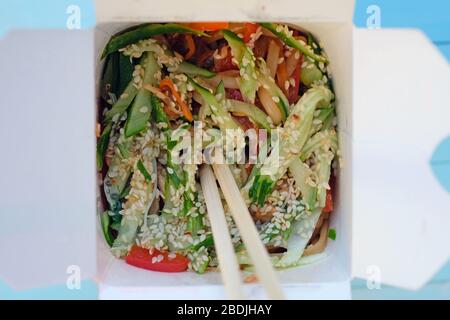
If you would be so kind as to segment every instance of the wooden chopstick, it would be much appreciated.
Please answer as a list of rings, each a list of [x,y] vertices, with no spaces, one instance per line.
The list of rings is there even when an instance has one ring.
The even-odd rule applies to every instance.
[[[268,253],[259,237],[258,232],[249,212],[246,204],[240,193],[239,189],[227,164],[213,164],[213,170],[218,181],[240,234],[252,262],[253,262],[256,273],[258,279],[265,289],[269,299],[285,299],[284,294],[273,267]]]
[[[226,219],[217,185],[216,180],[210,166],[204,164],[200,170],[200,176],[201,184],[207,208],[208,215],[211,225],[212,233],[217,256],[219,261],[222,279],[228,299],[239,300],[244,299],[244,293],[239,266],[227,225]]]

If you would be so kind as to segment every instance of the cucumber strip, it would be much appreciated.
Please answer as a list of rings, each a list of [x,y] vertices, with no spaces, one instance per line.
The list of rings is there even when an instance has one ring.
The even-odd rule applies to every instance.
[[[202,68],[190,63],[184,61],[179,64],[178,68],[176,68],[176,72],[180,73],[184,73],[191,76],[199,76],[203,77],[208,78],[214,77],[217,74],[206,69]]]
[[[221,80],[218,85],[215,92],[217,100],[220,102],[221,102],[225,101],[226,97],[226,91],[225,89],[224,82]],[[219,95],[220,99],[218,97]]]
[[[240,90],[244,98],[249,102],[254,103],[256,95],[257,90],[259,85],[257,79],[257,73],[256,69],[255,58],[251,49],[245,44],[243,40],[239,38],[236,34],[231,31],[227,30],[223,30],[224,37],[227,41],[231,49],[233,57],[237,60],[240,70],[240,76],[239,84]]]
[[[124,91],[120,96],[117,101],[112,107],[112,108],[105,113],[104,123],[109,123],[114,120],[118,120],[118,119],[128,108],[131,104],[135,98],[138,92],[138,90],[132,80],[127,86]]]
[[[238,100],[234,100],[230,99],[231,100],[227,100],[227,107],[230,112],[235,112],[240,113],[245,115],[255,122],[256,124],[265,129],[269,132],[271,131],[271,125],[268,119],[268,115],[266,114],[254,105],[243,102]]]
[[[312,182],[313,172],[305,163],[301,162],[299,158],[294,158],[289,166],[289,170],[295,180],[296,184],[299,188],[302,196],[303,201],[308,211],[312,211],[315,209],[318,190],[317,187],[313,186],[307,182],[310,180]]]
[[[221,104],[212,93],[207,89],[201,86],[195,81],[192,78],[188,77],[188,81],[194,88],[202,97],[205,104],[209,105],[212,112],[215,117],[217,124],[224,133],[228,129],[234,129],[238,130],[240,127],[224,107],[222,102]]]
[[[310,239],[313,233],[318,220],[321,214],[321,209],[313,211],[312,213],[307,213],[301,217],[298,221],[294,223],[293,232],[289,238],[287,247],[287,251],[283,254],[282,258],[276,263],[276,267],[285,268],[297,266]]]
[[[146,129],[151,115],[151,98],[152,94],[147,90],[141,87],[134,101],[125,125],[125,137],[128,138],[137,134]],[[149,52],[144,59],[144,63],[143,64],[145,71],[143,82],[155,85],[157,84],[157,80],[154,75],[161,70],[161,69],[157,62],[153,53]]]
[[[124,257],[128,252],[130,248],[134,243],[137,235],[138,229],[146,220],[145,218],[156,196],[156,178],[148,182],[139,170],[135,170],[133,174],[132,179],[130,194],[135,195],[128,198],[123,207],[122,215],[123,215],[118,235],[113,244],[112,249],[113,254],[118,257]],[[156,159],[141,158],[141,160],[145,166],[152,168],[152,173],[156,173]],[[139,198],[135,196],[139,194]]]
[[[192,246],[190,249],[194,251],[196,251],[202,248],[203,247],[208,248],[213,246],[214,244],[214,240],[212,234],[209,234],[204,241],[201,242],[197,244]]]
[[[303,68],[302,67],[301,76],[301,81],[305,86],[310,87],[314,82],[319,81],[323,78],[323,74],[317,66],[317,65],[311,62],[308,64]]]
[[[104,181],[103,185],[106,198],[109,204],[111,211],[116,212],[121,209],[121,203],[122,195],[126,187],[132,172],[132,168],[127,162],[123,162],[123,160],[118,148],[116,147],[115,153],[111,161],[110,166],[106,175]],[[131,140],[125,140],[122,145],[122,148],[129,150],[131,146]]]
[[[322,86],[310,89],[306,92],[295,106],[284,124],[280,138],[277,145],[278,149],[273,150],[260,169],[258,174],[253,181],[248,181],[253,185],[244,187],[244,190],[249,190],[249,195],[252,200],[262,206],[265,200],[275,184],[285,173],[293,158],[299,155],[303,147],[310,136],[314,112],[319,105],[324,104],[328,105],[333,97],[333,93],[326,87]]]
[[[314,134],[321,130],[329,129],[329,123],[331,117],[331,121],[334,114],[334,107],[330,107],[322,109],[321,109],[318,116],[314,118],[314,121],[320,121],[316,123],[313,123],[313,127],[312,134]],[[324,124],[326,124],[328,128],[324,128]]]
[[[334,129],[327,130],[321,131],[317,133],[308,140],[301,152],[300,158],[303,162],[310,157],[312,153],[320,149],[330,149],[334,153],[336,153],[338,146],[338,140],[336,132]]]
[[[287,28],[275,23],[260,23],[260,25],[269,30],[287,45],[296,49],[297,49],[305,55],[318,62],[328,63],[325,57],[315,54],[312,48],[302,43],[289,34],[289,30]]]

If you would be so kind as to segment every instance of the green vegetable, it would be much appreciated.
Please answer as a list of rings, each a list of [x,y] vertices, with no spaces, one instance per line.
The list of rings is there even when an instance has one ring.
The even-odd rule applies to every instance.
[[[312,122],[316,108],[323,104],[328,105],[333,97],[333,93],[325,86],[312,88],[307,91],[293,108],[283,127],[282,134],[278,142],[278,149],[273,150],[260,169],[255,178],[249,181],[244,189],[248,190],[250,198],[262,207],[268,195],[272,190],[275,184],[285,173],[293,158],[297,156],[310,136],[312,126]]]
[[[292,161],[289,166],[289,170],[295,180],[297,186],[299,187],[303,201],[306,206],[308,211],[314,210],[316,206],[317,192],[317,187],[309,185],[308,181],[314,177],[314,173],[305,163],[301,162],[299,158],[295,157]]]
[[[120,199],[124,199],[129,193],[131,189],[131,185],[128,184],[130,183],[127,183],[125,188],[123,190],[121,194],[120,195]]]
[[[301,77],[301,81],[305,86],[310,87],[314,82],[319,81],[323,78],[323,74],[322,73],[316,64],[312,63],[309,64],[307,64],[302,70]]]
[[[118,148],[116,148],[114,155],[112,158],[109,169],[104,179],[104,190],[106,198],[110,206],[110,209],[114,212],[121,210],[121,196],[124,191],[126,187],[132,172],[132,167],[126,163],[122,163],[122,159],[123,160]],[[123,142],[122,148],[128,151],[131,146],[131,140],[126,140]]]
[[[114,241],[112,245],[112,253],[117,257],[123,257],[127,255],[129,248],[135,241],[137,233],[138,228],[142,223],[140,218],[136,216],[132,215],[123,216],[119,229],[119,233],[117,237]]]
[[[335,116],[333,107],[329,107],[320,110],[319,115],[313,120],[317,120],[321,122],[319,123],[318,123],[313,126],[313,129],[312,134],[316,133],[321,130],[326,130],[330,128],[330,124],[332,124],[333,117]]]
[[[266,114],[254,105],[250,104],[240,101],[230,99],[232,100],[228,100],[228,110],[231,112],[235,112],[240,113],[245,115],[255,122],[256,124],[265,129],[269,132],[271,131],[271,125]]]
[[[129,138],[145,130],[151,115],[151,107],[150,105],[151,93],[145,89],[141,89],[136,97],[135,101],[134,101],[125,125],[125,137]]]
[[[200,274],[204,273],[209,264],[210,260],[209,253],[207,249],[207,248],[202,246],[199,250],[189,253],[188,256],[190,258],[191,262],[191,266],[194,271]]]
[[[102,54],[101,59],[105,58],[108,55],[130,44],[132,44],[144,39],[146,39],[156,35],[178,33],[189,33],[200,36],[208,36],[203,32],[196,30],[177,24],[171,23],[166,24],[145,24],[127,32],[112,37],[106,46]]]
[[[126,111],[131,104],[135,98],[138,92],[136,85],[131,80],[130,82],[111,109],[106,112],[104,120],[104,123],[110,123],[113,119],[118,120],[121,115]],[[116,117],[118,119],[115,119],[115,115]]]
[[[109,142],[109,138],[111,133],[112,127],[111,123],[104,128],[104,129],[101,135],[98,140],[97,145],[97,150],[96,154],[97,162],[97,166],[98,170],[102,170],[103,168],[103,164],[105,155],[108,148]]]
[[[212,234],[209,234],[204,241],[201,242],[197,244],[192,246],[191,249],[191,250],[196,251],[203,247],[208,248],[213,246],[214,244],[214,240]]]
[[[168,130],[169,128],[169,119],[167,115],[164,111],[161,105],[160,101],[156,96],[152,95],[151,100],[152,108],[155,122],[158,123],[163,123],[167,126],[162,130]]]
[[[312,153],[320,149],[326,149],[324,148],[330,149],[334,154],[338,148],[338,141],[336,131],[333,129],[327,130],[321,131],[317,133],[308,140],[301,152],[300,160],[304,161],[310,157]]]
[[[121,220],[119,221],[115,221],[110,224],[110,228],[116,231],[119,231],[121,222]]]
[[[329,114],[328,115],[323,121],[321,129],[324,130],[330,130],[334,125],[334,120],[336,116],[336,114],[334,108],[333,108],[332,112]]]
[[[215,91],[215,99],[216,97],[218,103],[224,103],[226,99],[226,94],[225,87],[223,81],[220,81]],[[204,102],[200,108],[198,115],[200,120],[204,121],[207,117],[211,115],[211,110],[208,104]]]
[[[102,230],[104,235],[105,239],[109,246],[112,246],[114,240],[109,230],[110,225],[110,221],[111,219],[108,211],[104,211],[100,216]]]
[[[113,242],[112,249],[113,254],[118,257],[122,257],[126,255],[131,245],[135,243],[138,229],[142,224],[156,196],[156,181],[148,181],[145,190],[141,190],[139,186],[141,184],[133,184],[133,180],[138,179],[137,171],[135,171],[131,179],[131,186],[132,193],[134,188],[138,188],[135,192],[145,191],[145,198],[138,200],[143,201],[143,205],[136,205],[136,200],[133,196],[129,198],[123,207],[123,215],[117,238]],[[148,167],[152,166],[152,172],[157,173],[156,159],[150,159],[150,155],[142,155],[142,163]],[[146,207],[143,210],[142,207]]]
[[[207,260],[202,262],[201,262],[199,267],[196,271],[197,273],[202,274],[205,272],[210,262],[210,257],[207,257]]]
[[[199,76],[203,77],[208,78],[214,77],[217,74],[206,69],[202,68],[190,63],[184,61],[182,62],[181,62],[176,70],[176,72],[183,73],[192,76]]]
[[[316,133],[303,147],[301,157],[293,159],[289,166],[289,169],[295,180],[297,185],[300,189],[304,203],[306,204],[309,211],[325,207],[326,201],[326,189],[331,173],[331,163],[338,148],[338,143],[336,134],[334,130],[327,130]],[[319,164],[317,172],[313,172],[306,164],[302,162],[309,158],[315,152],[315,161]],[[312,187],[308,182],[315,181]]]
[[[107,57],[103,69],[101,80],[101,89],[105,91],[101,93],[106,102],[109,100],[108,92],[117,93],[117,91],[119,80],[119,72],[118,74],[119,66],[119,53],[115,53]]]
[[[318,184],[317,199],[319,208],[324,208],[326,204],[326,195],[328,183],[330,179],[331,173],[331,164],[334,157],[335,156],[333,152],[327,150],[319,149],[319,152],[317,152],[316,156],[319,168],[317,173],[318,177]]]
[[[284,268],[297,266],[310,239],[313,233],[318,220],[321,214],[321,208],[312,212],[302,215],[299,220],[294,223],[293,227],[293,231],[288,241],[287,250],[283,255],[279,261],[277,262],[276,267]]]
[[[240,70],[240,90],[244,98],[248,101],[252,103],[255,101],[256,93],[257,88],[258,90],[257,74],[256,69],[255,58],[251,49],[245,44],[243,40],[239,38],[236,34],[228,30],[223,30],[224,37],[227,41],[231,49],[233,57],[238,61]]]
[[[129,158],[130,154],[130,153],[127,147],[122,143],[118,143],[117,146],[118,149],[123,160]]]
[[[220,103],[212,93],[207,89],[201,86],[196,82],[192,78],[188,77],[188,81],[194,88],[202,97],[205,104],[209,105],[212,112],[216,118],[218,126],[220,127],[222,131],[226,131],[228,129],[234,129],[238,130],[240,127],[231,116],[228,111],[224,108],[223,103]]]
[[[122,114],[126,111],[134,99],[138,91],[132,80],[132,76],[134,67],[129,58],[118,52],[108,56],[102,78],[102,88],[106,88],[106,86],[110,86],[109,92],[114,93],[117,98],[111,110],[107,111],[103,121],[105,124],[109,124],[113,120],[114,116],[118,115],[115,120],[117,121]],[[107,101],[110,97],[104,97]]]
[[[167,168],[170,168],[166,176],[168,180],[165,187],[169,187],[169,183],[173,184],[176,190],[180,186],[181,180],[179,176],[181,169],[177,165],[173,163],[171,153],[177,144],[177,141],[171,140],[172,136],[172,131],[170,128],[170,123],[168,118],[162,107],[160,100],[155,96],[153,95],[151,99],[152,104],[152,108],[154,112],[155,121],[160,124],[162,123],[166,126],[161,130],[165,133],[167,145]]]
[[[147,90],[141,87],[134,101],[125,125],[125,137],[131,137],[145,130],[149,121],[151,114],[151,93]],[[153,53],[149,52],[144,59],[144,64],[143,64],[145,71],[143,82],[153,85],[157,85],[157,80],[154,75],[161,70]]]
[[[217,99],[220,101],[218,102],[223,102],[226,98],[226,92],[224,84],[225,83],[221,80],[218,85],[215,92],[217,98],[218,95],[220,95],[221,99]]]
[[[198,215],[193,216],[189,216],[188,221],[187,229],[193,236],[197,236],[199,230],[203,229],[204,225],[203,224],[203,216],[198,214]]]
[[[336,230],[332,228],[331,227],[328,231],[328,238],[334,241],[335,239],[336,241]]]
[[[139,171],[140,171],[147,181],[151,181],[152,179],[151,174],[148,172],[143,163],[142,160],[139,159],[137,163],[137,167]]]
[[[309,47],[296,39],[291,35],[287,34],[286,30],[283,26],[273,23],[260,23],[260,25],[269,30],[279,38],[287,45],[296,49],[297,49],[305,55],[318,62],[328,63],[325,57],[315,54],[313,50]]]
[[[146,39],[133,44],[121,50],[123,52],[124,56],[128,56],[132,58],[136,58],[141,57],[143,53],[148,52],[153,52],[159,57],[164,55],[168,57],[174,58],[175,56],[174,52],[173,52],[153,39]],[[167,67],[169,72],[173,72],[182,73],[192,76],[199,76],[207,78],[213,77],[217,74],[215,73],[185,61],[181,61],[181,64],[178,59],[166,59],[159,61]]]
[[[119,79],[117,91],[113,91],[119,96],[123,93],[132,79],[132,75],[134,70],[134,66],[130,58],[122,54],[119,54]]]
[[[167,171],[165,187],[165,195],[166,199],[164,209],[169,209],[173,206],[170,202],[169,190],[171,185],[175,190],[179,188],[182,183],[187,186],[191,185],[190,177],[186,174],[183,176],[181,166],[172,162],[172,151],[177,147],[178,141],[176,140],[172,140],[172,138],[177,139],[170,128],[169,120],[164,112],[158,97],[152,96],[152,104],[154,111],[155,119],[157,123],[164,123],[165,125],[162,130],[166,136],[167,148]],[[191,210],[194,206],[192,198],[195,202],[198,197],[197,193],[187,187],[183,195],[183,207],[180,212],[182,216],[186,216],[193,210]],[[191,232],[192,235],[196,235],[199,230],[203,228],[203,215],[198,214],[189,216],[187,229]],[[182,126],[182,130],[188,130],[189,125]]]

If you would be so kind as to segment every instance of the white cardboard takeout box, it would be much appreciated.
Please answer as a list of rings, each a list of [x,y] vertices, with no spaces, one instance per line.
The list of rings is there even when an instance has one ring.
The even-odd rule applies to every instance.
[[[101,66],[100,53],[111,35],[127,26],[142,22],[197,21],[272,21],[292,23],[312,32],[322,43],[329,57],[337,101],[340,140],[343,165],[339,173],[335,210],[332,215],[332,227],[337,230],[337,241],[329,241],[326,260],[316,264],[280,271],[278,275],[288,298],[348,298],[350,294],[350,279],[355,276],[415,290],[424,285],[449,257],[450,197],[433,176],[429,162],[434,149],[449,133],[446,119],[450,119],[450,66],[420,32],[409,30],[355,30],[352,23],[353,1],[264,0],[213,2],[205,0],[153,2],[97,0],[97,23],[94,29],[78,31],[56,30],[14,30],[0,40],[0,69],[3,75],[0,80],[3,92],[0,123],[1,145],[6,155],[0,160],[5,171],[0,182],[0,219],[3,230],[0,234],[0,255],[8,258],[0,264],[0,278],[14,288],[19,289],[65,283],[72,266],[78,267],[82,278],[97,280],[100,298],[212,299],[225,297],[219,273],[197,275],[193,273],[171,274],[151,272],[132,267],[112,257],[97,226],[95,154],[96,93]],[[264,298],[262,288],[256,284],[245,286],[250,298]]]

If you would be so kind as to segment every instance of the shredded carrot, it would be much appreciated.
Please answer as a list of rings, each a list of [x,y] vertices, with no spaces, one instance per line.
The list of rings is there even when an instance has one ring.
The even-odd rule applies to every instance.
[[[195,43],[191,34],[186,34],[185,36],[186,42],[188,49],[188,51],[185,57],[184,56],[185,60],[188,60],[194,56],[196,48],[195,45]]]
[[[202,31],[214,31],[224,29],[228,29],[230,23],[226,22],[195,22],[193,23],[189,23],[188,25],[190,28]]]
[[[163,111],[166,113],[170,120],[174,120],[179,118],[180,116],[181,115],[177,113],[171,109],[170,108],[167,104],[164,103],[163,106]]]
[[[278,65],[277,72],[277,79],[278,85],[282,90],[286,95],[288,91],[285,86],[288,80],[288,77],[286,67],[286,63],[284,60],[282,63]]]
[[[191,112],[187,104],[183,101],[176,88],[174,83],[173,82],[170,78],[164,78],[160,83],[160,89],[168,88],[178,104],[181,108],[183,114],[188,121],[192,121],[193,117]]]

